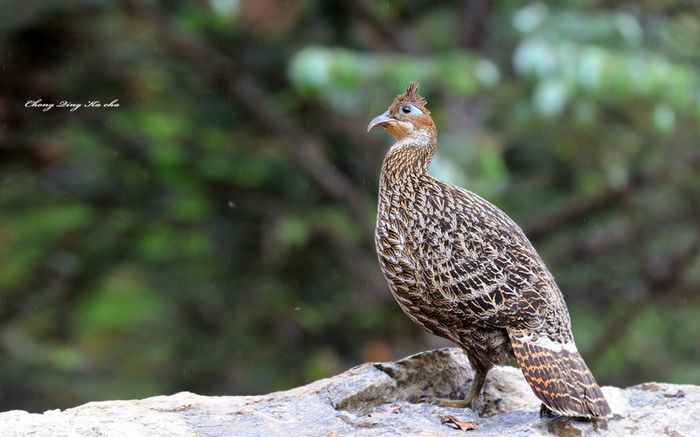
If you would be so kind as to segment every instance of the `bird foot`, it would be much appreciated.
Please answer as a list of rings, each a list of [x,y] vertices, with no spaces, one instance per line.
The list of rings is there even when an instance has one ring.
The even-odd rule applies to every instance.
[[[468,397],[462,400],[443,399],[437,398],[429,398],[422,402],[424,402],[443,407],[467,408],[474,409],[475,399],[472,397]]]
[[[549,418],[558,416],[559,415],[549,408],[543,403],[542,403],[540,408],[540,412],[539,414],[540,418],[547,417]]]

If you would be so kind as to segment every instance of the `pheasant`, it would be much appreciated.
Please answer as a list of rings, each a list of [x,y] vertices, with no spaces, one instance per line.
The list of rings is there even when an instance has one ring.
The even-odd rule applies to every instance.
[[[427,173],[437,147],[437,131],[424,98],[417,94],[418,86],[411,82],[384,113],[374,118],[368,125],[368,133],[374,126],[381,126],[397,140],[386,154],[380,174],[375,243],[380,266],[395,299],[407,316],[430,333],[446,338],[463,348],[476,375],[465,399],[460,401],[441,400],[438,405],[474,408],[489,370],[495,365],[516,359],[531,389],[547,408],[566,416],[593,418],[603,418],[611,415],[611,410],[591,372],[578,352],[574,341],[569,314],[563,296],[552,275],[519,226],[501,210],[473,192],[437,179]]]

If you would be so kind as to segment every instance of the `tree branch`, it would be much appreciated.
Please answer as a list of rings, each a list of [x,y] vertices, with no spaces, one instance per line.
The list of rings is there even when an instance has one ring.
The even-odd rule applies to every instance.
[[[688,248],[671,259],[663,271],[651,268],[648,260],[644,262],[642,275],[646,285],[646,292],[635,301],[628,303],[624,312],[620,315],[608,326],[606,331],[598,339],[587,356],[587,360],[592,363],[599,361],[607,349],[622,339],[635,319],[643,310],[663,296],[666,292],[679,284],[683,278],[684,271],[690,267],[700,251],[700,235],[696,235]]]
[[[489,35],[487,28],[488,24],[493,12],[494,3],[493,0],[482,0],[478,1],[466,0],[462,2],[462,7],[458,14],[459,27],[458,38],[460,45],[474,50],[483,51],[485,43]]]
[[[345,205],[354,219],[358,221],[363,230],[370,235],[369,214],[368,209],[369,199],[361,192],[355,189],[353,182],[332,165],[322,153],[318,140],[306,134],[291,117],[281,111],[261,86],[250,76],[240,71],[235,60],[221,53],[195,37],[184,33],[177,29],[163,12],[134,0],[123,0],[128,12],[152,26],[158,36],[182,57],[188,59],[199,69],[204,69],[212,80],[237,99],[250,117],[260,125],[273,131],[289,145],[290,152],[304,171],[330,195]]]
[[[573,199],[566,206],[544,218],[540,218],[537,222],[524,226],[525,233],[533,241],[542,238],[548,234],[553,230],[557,229],[571,222],[577,221],[594,212],[605,208],[612,204],[619,203],[646,185],[650,179],[648,176],[639,174],[632,177],[629,183],[621,187],[608,187],[598,194],[590,197]]]

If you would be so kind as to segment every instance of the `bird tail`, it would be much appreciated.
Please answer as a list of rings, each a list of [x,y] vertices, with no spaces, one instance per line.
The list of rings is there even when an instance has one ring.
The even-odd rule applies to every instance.
[[[565,344],[551,340],[545,336],[535,334],[529,331],[508,329],[514,354],[528,383],[537,397],[550,409],[564,415],[577,417],[602,418],[610,416],[612,412],[595,379],[577,350],[573,341]]]

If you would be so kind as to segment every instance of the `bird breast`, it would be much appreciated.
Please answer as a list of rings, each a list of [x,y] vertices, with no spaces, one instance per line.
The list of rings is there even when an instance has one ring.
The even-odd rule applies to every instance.
[[[403,186],[380,190],[380,196],[375,241],[376,248],[381,268],[394,294],[405,298],[415,303],[418,300],[437,304],[446,297],[432,292],[434,288],[430,286],[435,272],[448,263],[452,257],[456,220],[439,220],[434,210],[436,207],[444,210],[447,206],[444,201],[429,195],[421,186],[420,180]]]

